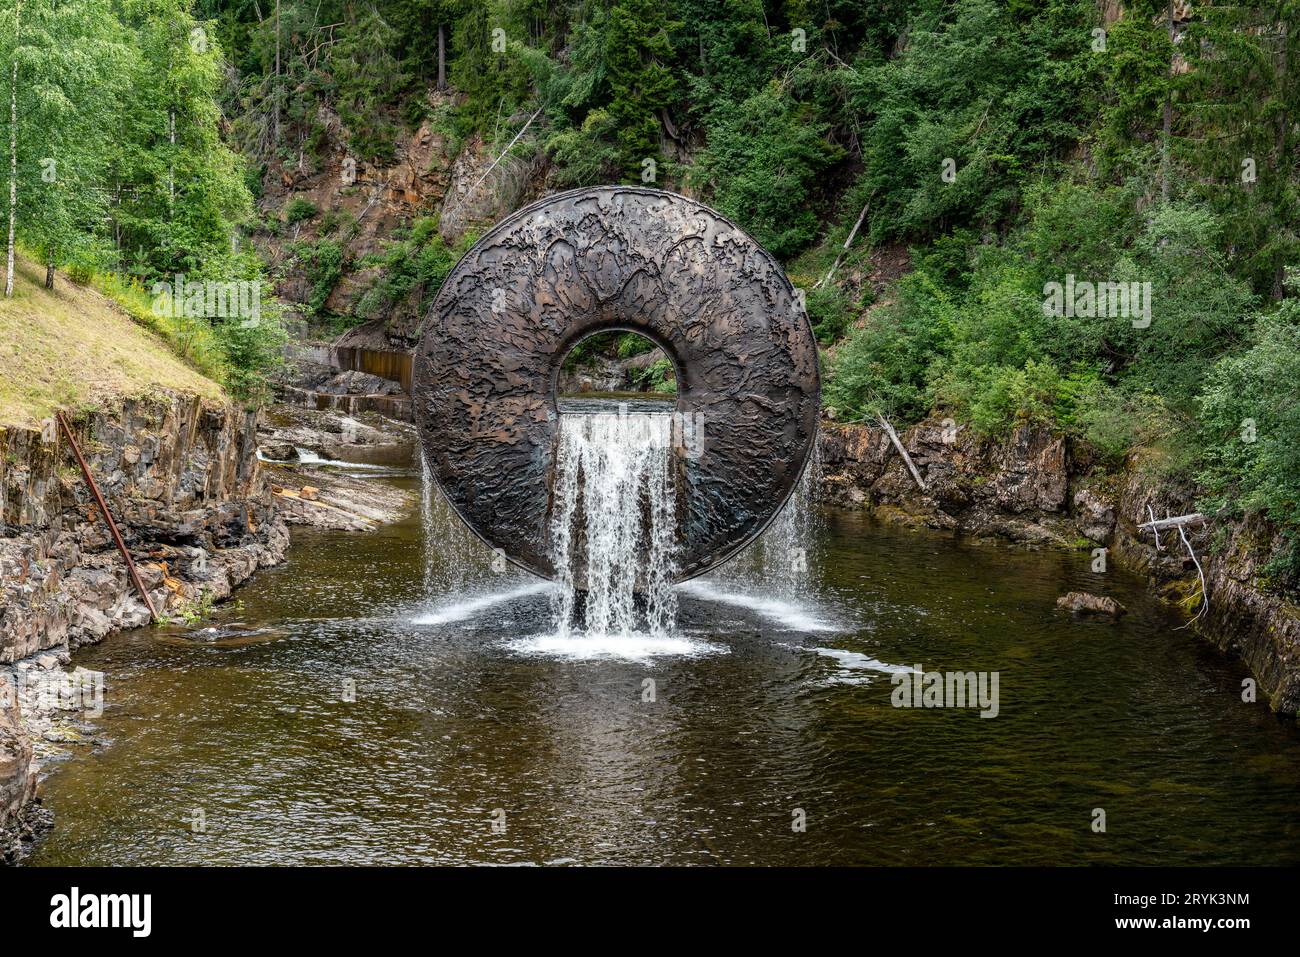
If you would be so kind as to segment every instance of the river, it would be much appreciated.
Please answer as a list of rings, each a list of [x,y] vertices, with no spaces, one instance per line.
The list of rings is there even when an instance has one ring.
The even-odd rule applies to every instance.
[[[739,570],[678,589],[678,634],[671,640],[601,644],[552,634],[548,586],[492,570],[490,552],[464,541],[427,555],[420,515],[368,534],[296,529],[288,562],[260,574],[201,626],[152,628],[117,635],[75,654],[74,663],[107,673],[106,707],[94,724],[101,745],[54,766],[43,787],[56,824],[27,861],[34,865],[483,863],[488,864],[1300,864],[1300,737],[1294,723],[1240,699],[1245,669],[1209,648],[1122,570],[1094,575],[1086,552],[1036,551],[882,527],[858,512],[821,508],[797,589]],[[894,708],[892,676],[914,667],[999,673],[997,716],[985,719],[978,708]],[[1106,592],[1130,608],[1119,623],[1075,620],[1053,607],[1057,596],[1072,589]],[[371,480],[419,486],[418,470],[372,470]]]

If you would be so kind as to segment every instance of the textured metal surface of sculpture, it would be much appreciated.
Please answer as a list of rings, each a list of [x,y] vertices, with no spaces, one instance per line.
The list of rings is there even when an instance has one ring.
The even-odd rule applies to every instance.
[[[421,441],[437,480],[457,513],[485,542],[531,572],[553,578],[547,538],[559,420],[555,386],[565,355],[585,336],[611,329],[634,331],[656,342],[674,363],[678,386],[677,413],[703,428],[698,456],[676,448],[679,502],[678,580],[688,579],[724,562],[759,534],[780,509],[801,475],[815,439],[819,404],[817,347],[803,307],[776,260],[730,221],[695,201],[671,193],[635,187],[603,187],[555,195],[518,211],[488,232],[452,270],[435,300],[415,353],[413,395]]]

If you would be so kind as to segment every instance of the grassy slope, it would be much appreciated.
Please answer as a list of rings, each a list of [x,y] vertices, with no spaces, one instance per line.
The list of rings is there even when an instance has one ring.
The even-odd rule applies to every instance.
[[[224,396],[220,386],[183,363],[160,336],[138,325],[114,302],[93,289],[76,286],[59,274],[54,292],[43,289],[44,269],[20,257],[17,263],[14,297],[7,300],[0,294],[0,426],[35,426],[56,410],[97,406],[120,398],[144,396],[158,389],[182,391],[216,399]]]

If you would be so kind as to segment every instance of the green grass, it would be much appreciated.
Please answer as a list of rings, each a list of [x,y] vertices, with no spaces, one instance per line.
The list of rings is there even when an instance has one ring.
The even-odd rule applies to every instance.
[[[115,298],[90,287],[77,286],[59,273],[53,291],[43,289],[44,269],[22,257],[17,258],[14,297],[0,302],[0,426],[33,427],[60,410],[76,410],[101,407],[128,397],[144,397],[161,390],[185,392],[220,401],[226,397],[221,386],[177,355],[178,350],[196,364],[218,374],[215,344],[204,340],[205,330],[187,331],[149,312],[146,290],[124,286],[115,280],[98,280]],[[120,299],[131,305],[130,314],[114,299]]]

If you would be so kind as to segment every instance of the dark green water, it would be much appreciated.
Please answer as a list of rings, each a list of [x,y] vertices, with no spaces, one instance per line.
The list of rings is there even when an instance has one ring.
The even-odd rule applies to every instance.
[[[210,624],[269,629],[259,636],[213,641],[151,629],[120,635],[76,655],[76,663],[107,672],[106,711],[96,724],[107,745],[54,768],[44,786],[57,825],[29,859],[32,864],[438,863],[1081,864],[1300,864],[1300,738],[1294,724],[1239,700],[1245,670],[1208,649],[1123,574],[1093,575],[1086,554],[1026,551],[881,528],[855,513],[829,512],[810,566],[812,598],[795,608],[760,586],[756,599],[724,602],[687,590],[679,616],[698,653],[641,659],[544,655],[510,643],[548,629],[548,598],[540,592],[418,625],[425,598],[419,519],[367,535],[297,531],[288,564],[261,574]],[[975,709],[895,709],[883,665],[999,672],[999,715],[984,720]],[[1131,608],[1121,624],[1074,621],[1053,608],[1060,593],[1079,588],[1111,593]],[[1094,807],[1106,810],[1106,833],[1092,832]],[[806,813],[806,832],[791,830],[795,808]],[[193,810],[203,809],[206,832],[192,831]],[[642,701],[647,677],[655,681],[655,702]],[[355,681],[355,701],[344,702],[344,679]],[[494,810],[504,810],[505,832],[493,831]]]

